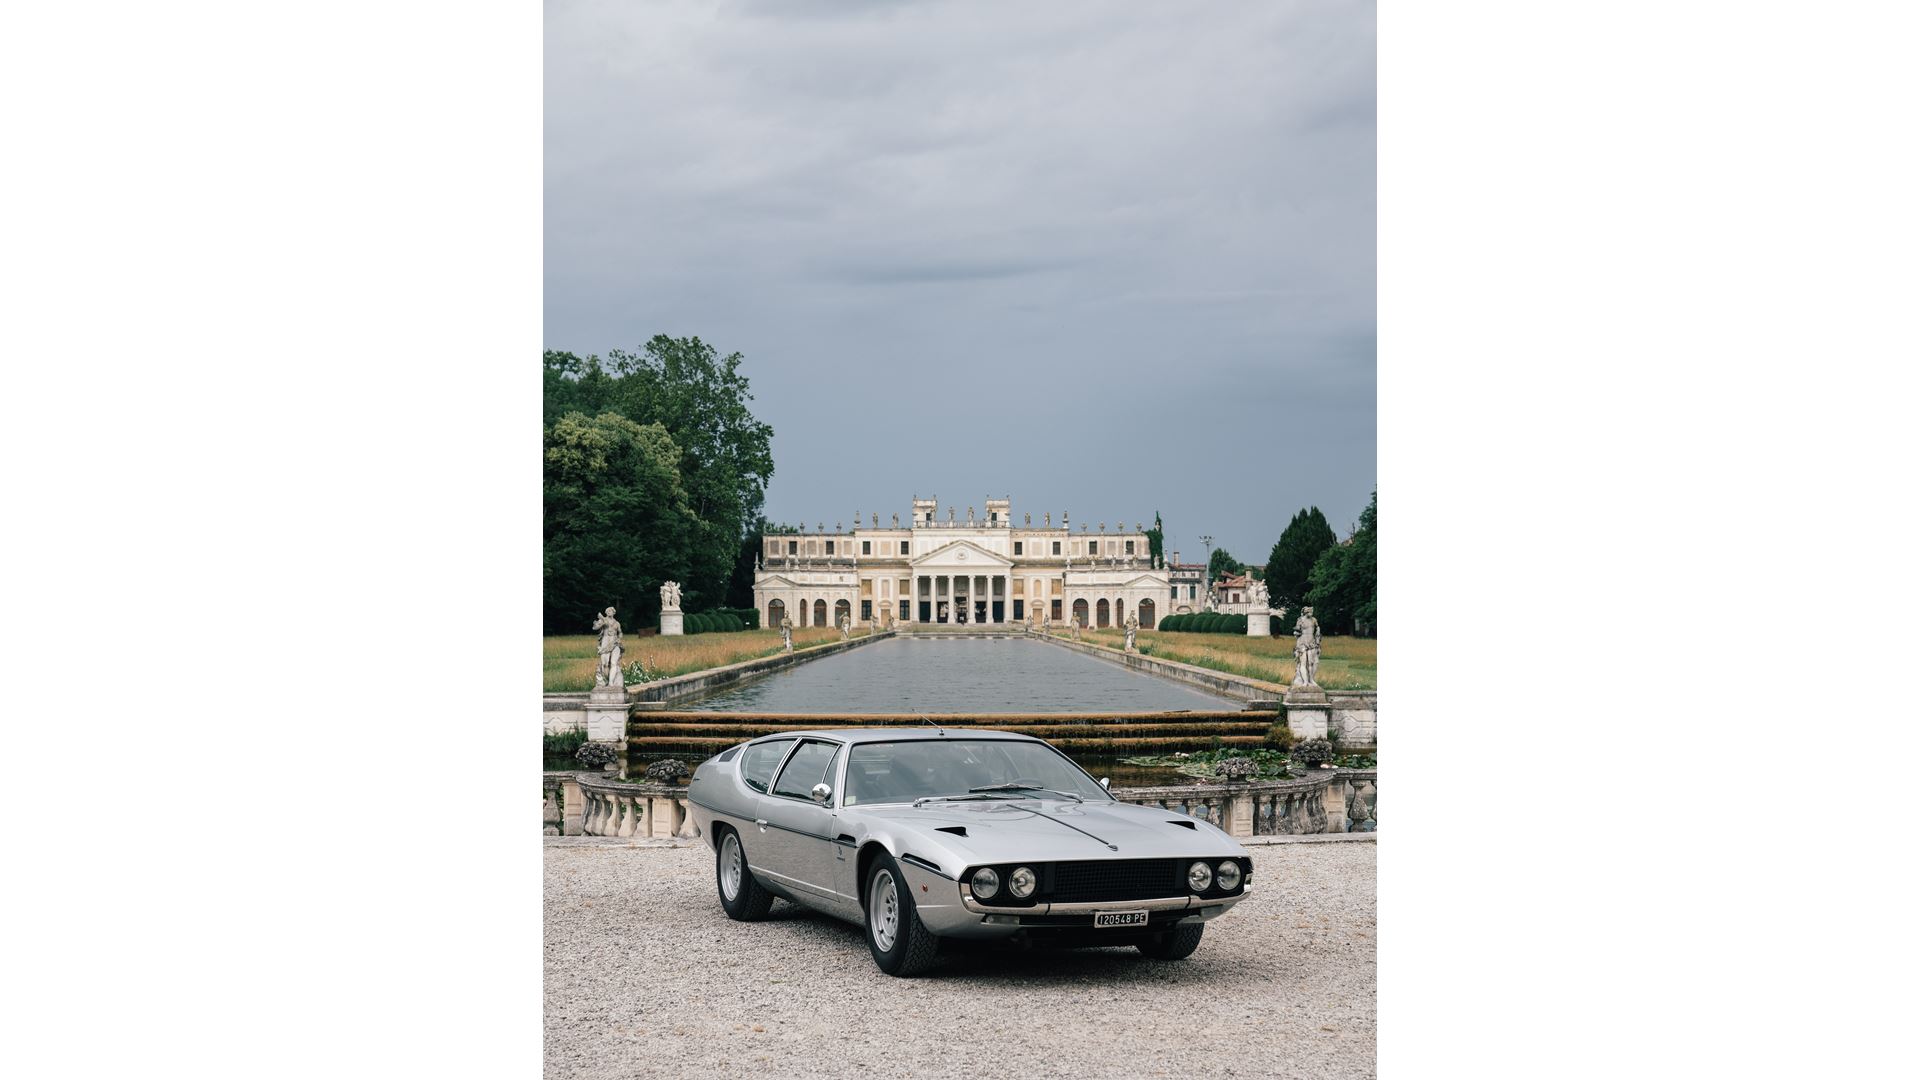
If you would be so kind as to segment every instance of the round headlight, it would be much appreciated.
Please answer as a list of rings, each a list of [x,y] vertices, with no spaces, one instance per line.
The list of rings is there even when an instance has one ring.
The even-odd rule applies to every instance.
[[[1212,880],[1212,870],[1205,862],[1196,862],[1190,866],[1187,877],[1192,892],[1205,892]]]
[[[990,899],[998,893],[1000,885],[998,874],[991,867],[982,867],[972,876],[971,883],[972,892],[977,899]]]
[[[1238,887],[1242,877],[1242,872],[1237,862],[1232,860],[1228,860],[1220,862],[1216,868],[1219,887],[1223,890],[1230,891]]]
[[[1037,883],[1036,877],[1030,868],[1023,866],[1015,869],[1011,874],[1009,880],[1009,887],[1011,894],[1015,897],[1024,899],[1032,895]]]

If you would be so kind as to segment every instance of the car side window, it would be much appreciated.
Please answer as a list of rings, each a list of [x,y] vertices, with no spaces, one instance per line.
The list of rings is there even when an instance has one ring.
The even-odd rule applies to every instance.
[[[792,745],[795,740],[783,739],[752,745],[741,756],[740,773],[745,782],[756,791],[766,792],[773,770],[781,758]]]
[[[833,743],[806,741],[793,755],[781,773],[773,788],[773,795],[810,799],[812,788],[819,783],[831,783],[831,777],[840,747]]]

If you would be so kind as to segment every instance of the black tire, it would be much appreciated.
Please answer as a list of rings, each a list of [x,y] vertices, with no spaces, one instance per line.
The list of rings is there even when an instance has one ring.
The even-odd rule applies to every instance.
[[[1178,960],[1187,958],[1196,950],[1201,941],[1205,928],[1203,923],[1177,927],[1150,940],[1138,943],[1136,947],[1147,957],[1159,960]]]
[[[939,939],[920,922],[907,882],[897,864],[885,851],[878,853],[862,886],[861,894],[866,915],[863,921],[866,939],[876,965],[885,973],[899,977],[913,977],[926,971],[934,962]],[[891,940],[884,948],[881,940],[890,936]]]
[[[736,832],[730,827],[718,830],[716,850],[716,884],[722,908],[729,917],[738,921],[756,921],[764,917],[770,909],[774,896],[754,878]],[[729,897],[729,861],[736,853],[738,858],[738,879],[733,895]]]

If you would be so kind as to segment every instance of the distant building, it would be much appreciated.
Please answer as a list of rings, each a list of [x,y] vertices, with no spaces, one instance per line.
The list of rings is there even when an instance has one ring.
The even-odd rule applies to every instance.
[[[769,628],[790,616],[796,626],[835,626],[843,614],[863,623],[1000,624],[1047,618],[1060,626],[1077,617],[1090,627],[1120,626],[1131,613],[1148,629],[1164,617],[1170,586],[1167,570],[1153,567],[1145,528],[1117,523],[1071,529],[1064,511],[1055,523],[1050,512],[1035,526],[1029,513],[1016,525],[1007,499],[987,499],[979,517],[970,506],[963,522],[951,505],[942,518],[933,499],[914,499],[906,524],[893,514],[891,526],[883,526],[876,512],[865,526],[856,518],[850,530],[839,524],[829,534],[821,523],[814,534],[763,534],[762,567],[754,577],[755,604]]]
[[[1205,583],[1207,566],[1200,563],[1184,563],[1179,560],[1179,552],[1175,551],[1168,556],[1166,564],[1170,585],[1171,613],[1188,614],[1203,611],[1205,603]]]

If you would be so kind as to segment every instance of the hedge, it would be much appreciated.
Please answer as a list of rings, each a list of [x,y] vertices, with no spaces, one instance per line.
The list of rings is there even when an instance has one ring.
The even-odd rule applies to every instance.
[[[1160,622],[1158,629],[1164,632],[1210,633],[1223,633],[1245,635],[1247,631],[1247,617],[1243,615],[1229,615],[1217,612],[1202,612],[1169,616]]]

